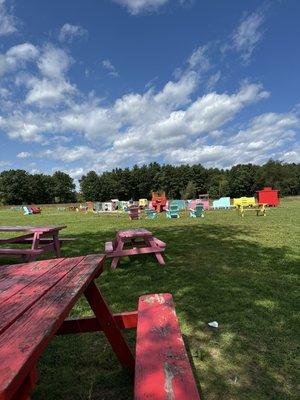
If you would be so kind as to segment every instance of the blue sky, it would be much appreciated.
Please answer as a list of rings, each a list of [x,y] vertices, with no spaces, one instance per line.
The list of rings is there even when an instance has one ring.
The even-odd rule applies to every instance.
[[[148,0],[54,0],[50,1],[30,0],[0,0],[0,169],[21,168],[33,172],[52,173],[56,170],[64,170],[76,178],[90,170],[101,171],[155,161],[174,164],[189,163],[201,163],[206,166],[227,168],[238,163],[264,163],[270,158],[291,162],[300,162],[299,132],[300,124],[300,53],[299,48],[300,26],[299,22],[300,2],[296,0],[262,2],[258,1]]]

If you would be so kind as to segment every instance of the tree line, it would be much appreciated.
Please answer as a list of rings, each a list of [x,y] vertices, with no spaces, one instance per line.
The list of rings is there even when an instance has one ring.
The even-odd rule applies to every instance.
[[[182,199],[196,198],[199,194],[208,193],[211,198],[218,198],[222,196],[238,197],[243,196],[253,196],[257,190],[267,186],[280,190],[281,196],[294,195],[300,194],[300,164],[284,163],[277,161],[270,160],[265,164],[261,166],[250,164],[239,164],[227,170],[215,168],[205,168],[201,164],[193,165],[161,165],[156,163],[140,166],[135,165],[133,168],[115,169],[109,172],[105,172],[99,175],[94,170],[81,177],[80,186],[82,195],[85,200],[98,201],[106,201],[110,199],[117,198],[121,200],[145,198],[150,198],[151,191],[165,191],[168,197],[172,199]]]
[[[161,165],[155,162],[147,165],[137,166],[130,168],[118,168],[98,175],[95,171],[90,171],[80,179],[80,193],[76,193],[74,181],[68,174],[60,171],[55,172],[52,176],[44,174],[31,174],[23,170],[8,170],[0,173],[0,200],[2,204],[34,204],[69,203],[80,201],[107,201],[114,198],[122,200],[145,198],[150,198],[152,191],[165,191],[168,197],[172,199],[181,199],[196,198],[199,194],[208,193],[211,198],[218,198],[224,196],[236,197],[245,196],[253,196],[257,190],[267,186],[280,190],[281,196],[300,195],[300,164],[280,162],[271,160],[261,166],[250,164],[239,164],[227,170],[215,168],[205,168],[201,164],[193,165],[183,165],[175,166],[167,164]]]

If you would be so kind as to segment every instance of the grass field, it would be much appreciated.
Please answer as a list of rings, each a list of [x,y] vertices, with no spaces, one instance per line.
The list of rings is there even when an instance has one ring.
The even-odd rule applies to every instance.
[[[44,209],[42,215],[23,216],[17,211],[0,211],[1,225],[52,224],[68,224],[62,235],[77,239],[63,247],[63,255],[70,256],[103,252],[104,242],[113,238],[117,230],[132,227],[145,227],[166,243],[166,266],[159,266],[150,255],[123,259],[119,268],[112,272],[108,266],[97,282],[113,311],[135,310],[138,296],[147,293],[169,292],[173,294],[185,342],[191,359],[202,400],[299,399],[299,315],[298,276],[299,266],[300,200],[283,202],[280,208],[268,210],[267,217],[256,217],[255,213],[248,212],[243,220],[235,211],[207,211],[205,218],[192,219],[185,215],[177,220],[169,220],[162,214],[155,220],[129,221],[127,216],[81,214],[74,212],[57,212],[55,208]],[[132,383],[120,366],[102,334],[96,333],[54,338],[39,363],[40,380],[32,399],[71,399],[125,400],[133,398]],[[90,314],[83,298],[74,309],[74,314]],[[219,330],[212,330],[206,324],[214,320],[219,321]],[[134,348],[134,332],[125,335]]]

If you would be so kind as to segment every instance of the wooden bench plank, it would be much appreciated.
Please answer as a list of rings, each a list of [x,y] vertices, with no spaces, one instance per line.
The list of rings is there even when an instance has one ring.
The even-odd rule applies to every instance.
[[[26,273],[26,269],[22,276],[15,277],[18,283],[24,279],[31,282],[26,286],[24,287],[12,296],[9,296],[11,290],[7,290],[6,300],[1,303],[0,309],[1,313],[0,328],[0,334],[30,307],[41,297],[47,292],[74,267],[68,260],[56,259],[56,263],[49,260],[47,261],[51,266],[47,272],[42,274],[36,280],[32,281],[31,275]],[[19,286],[14,284],[14,279],[10,279],[11,286]],[[78,259],[78,263],[83,260],[84,256]],[[5,297],[5,291],[3,294]]]
[[[105,257],[99,254],[87,256],[78,264],[75,257],[69,261],[77,264],[74,268],[20,317],[7,329],[0,335],[0,392],[3,399],[11,398],[22,384],[30,371],[36,363],[38,358],[44,350],[59,327],[65,319],[80,296],[102,268]]]
[[[151,399],[159,400],[198,400],[200,399],[192,371],[185,348],[175,311],[171,294],[156,294],[143,296],[139,298],[136,349],[135,388],[134,400],[141,400]]]
[[[119,250],[115,250],[111,253],[107,253],[107,258],[123,257],[128,256],[143,254],[158,253],[164,252],[164,248],[160,247],[153,247],[147,246],[149,247],[136,247],[118,251]]]
[[[12,242],[15,243],[22,244],[26,244],[26,243],[30,244],[34,241],[32,239],[28,238],[25,239],[15,238],[16,239]],[[53,239],[45,237],[41,237],[39,240],[39,244],[48,244],[53,243]],[[72,238],[58,237],[59,242],[62,243],[75,241],[75,238]]]

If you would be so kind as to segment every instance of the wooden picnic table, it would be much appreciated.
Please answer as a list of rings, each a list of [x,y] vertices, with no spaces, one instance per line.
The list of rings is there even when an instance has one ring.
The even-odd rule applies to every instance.
[[[55,335],[103,331],[119,361],[135,378],[134,400],[156,399],[199,400],[199,396],[180,330],[171,294],[152,294],[141,296],[138,303],[138,311],[130,311],[116,314],[112,314],[104,298],[95,283],[95,279],[102,273],[105,256],[100,254],[77,257],[46,260],[26,264],[4,265],[0,271],[0,400],[28,400],[38,378],[37,363],[42,354]],[[94,316],[81,318],[67,318],[73,307],[82,294],[86,297]],[[135,359],[121,331],[123,329],[134,329],[137,329]]]
[[[106,242],[105,247],[105,251],[107,258],[112,258],[111,268],[115,269],[119,264],[120,257],[136,255],[143,254],[153,254],[159,264],[165,264],[165,262],[162,253],[164,252],[166,245],[164,242],[154,237],[151,232],[143,228],[135,228],[137,229],[122,230],[117,232],[116,237],[112,242]]]
[[[61,252],[60,247],[62,239],[59,236],[59,230],[66,228],[66,225],[56,225],[54,226],[0,226],[0,232],[26,232],[25,234],[16,236],[15,237],[5,238],[0,237],[0,244],[29,244],[30,248],[0,248],[0,256],[18,256],[22,257],[23,261],[34,261],[38,255],[48,252],[53,251],[57,257],[61,257]]]

